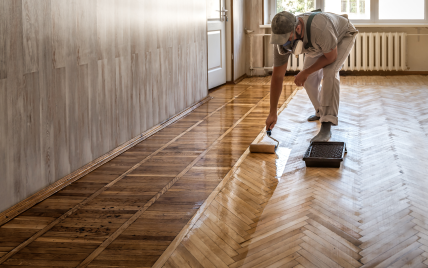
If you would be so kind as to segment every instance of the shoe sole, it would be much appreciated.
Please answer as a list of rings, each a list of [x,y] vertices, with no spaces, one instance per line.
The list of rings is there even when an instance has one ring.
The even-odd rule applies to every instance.
[[[317,117],[312,119],[310,118],[309,118],[306,120],[310,122],[313,121],[317,121],[321,118]]]

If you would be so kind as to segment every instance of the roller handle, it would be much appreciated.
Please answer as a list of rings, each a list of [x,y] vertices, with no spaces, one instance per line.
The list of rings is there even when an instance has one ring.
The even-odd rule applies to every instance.
[[[275,141],[277,143],[275,147],[275,149],[278,148],[279,144],[279,141],[275,139],[272,137],[271,138],[272,130],[270,129],[269,128],[266,132],[268,137]]]

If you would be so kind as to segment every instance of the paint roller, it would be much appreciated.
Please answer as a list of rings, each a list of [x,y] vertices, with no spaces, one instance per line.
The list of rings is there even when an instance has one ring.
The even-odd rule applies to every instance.
[[[250,144],[250,146],[249,148],[251,153],[269,153],[274,154],[279,145],[279,141],[278,141],[272,137],[271,136],[271,131],[270,129],[266,131],[268,137],[277,143],[275,144],[277,145],[267,144]]]

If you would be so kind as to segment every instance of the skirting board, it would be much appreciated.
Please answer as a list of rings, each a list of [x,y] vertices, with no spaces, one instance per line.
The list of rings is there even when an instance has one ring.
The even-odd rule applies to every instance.
[[[428,71],[339,71],[340,75],[345,76],[396,76],[415,75],[428,75]],[[296,75],[300,72],[298,71],[288,71],[290,72],[286,72],[285,76],[292,76]]]
[[[235,84],[237,84],[247,77],[247,74],[245,74],[243,75],[234,81]]]
[[[245,74],[235,80],[234,81],[230,81],[226,82],[226,84],[230,84],[235,85],[237,84],[247,77],[247,74]]]
[[[340,75],[347,76],[396,76],[415,75],[428,75],[428,71],[340,71]]]
[[[202,105],[212,99],[211,95],[198,102],[167,120],[155,126],[109,152],[94,160],[79,169],[64,177],[20,202],[8,209],[0,213],[0,226],[6,223],[21,213],[47,198],[96,169],[137,144],[153,135],[159,131],[183,118]]]

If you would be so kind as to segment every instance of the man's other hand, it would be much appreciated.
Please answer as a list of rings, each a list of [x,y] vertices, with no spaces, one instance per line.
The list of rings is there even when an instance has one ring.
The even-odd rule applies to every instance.
[[[269,115],[266,120],[266,130],[272,130],[274,127],[277,121],[277,114],[269,114]]]
[[[307,70],[302,70],[304,71],[300,71],[295,77],[294,84],[295,82],[296,86],[304,86],[304,84],[307,79],[309,75],[306,71]]]

